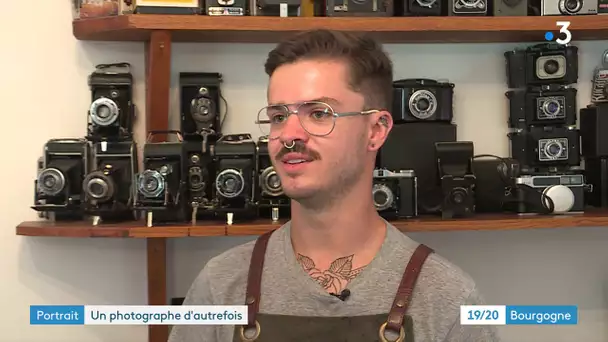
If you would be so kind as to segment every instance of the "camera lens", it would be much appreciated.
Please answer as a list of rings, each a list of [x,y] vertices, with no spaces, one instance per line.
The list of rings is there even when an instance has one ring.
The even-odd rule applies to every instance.
[[[139,192],[145,197],[150,198],[154,198],[158,197],[163,193],[165,188],[164,183],[164,179],[161,173],[157,171],[153,170],[147,170],[142,173],[139,179],[139,185],[138,183]]]
[[[421,120],[427,119],[434,115],[437,108],[437,101],[435,95],[430,91],[425,89],[414,91],[409,100],[408,105],[410,111],[413,116]]]
[[[560,102],[554,99],[550,99],[552,100],[546,100],[543,104],[543,110],[546,115],[550,117],[554,117],[558,114],[559,114],[561,110],[561,107]]]
[[[416,4],[417,2],[419,6],[429,8],[433,6],[436,2],[436,0],[416,0]]]
[[[83,188],[87,196],[98,201],[106,201],[112,198],[114,194],[114,184],[112,180],[102,172],[96,171],[86,176],[83,182]]]
[[[194,120],[198,122],[208,122],[213,119],[214,115],[214,103],[209,98],[205,97],[199,97],[192,100],[191,105],[191,114]]]
[[[193,167],[189,169],[189,174],[188,178],[189,182],[189,186],[192,191],[198,191],[204,187],[203,177],[202,173],[202,169],[199,167]]]
[[[56,196],[64,189],[65,185],[65,179],[63,174],[60,170],[53,168],[49,168],[42,171],[39,175],[38,179],[38,183],[39,191],[48,196]]]
[[[467,193],[465,189],[461,188],[456,188],[452,190],[451,197],[451,202],[455,204],[460,204],[464,203],[467,196]]]
[[[279,196],[283,194],[282,184],[280,178],[272,166],[267,168],[260,174],[260,186],[262,191],[266,194],[270,196]]]
[[[551,59],[547,61],[546,61],[543,68],[545,72],[546,73],[551,75],[556,73],[559,69],[559,64],[556,60],[552,59]]]
[[[105,127],[113,124],[117,121],[119,113],[119,108],[117,104],[112,100],[108,98],[103,97],[96,100],[92,103],[89,111],[92,122],[96,125]]]
[[[579,0],[565,0],[564,6],[566,11],[569,13],[573,13],[577,12],[581,9],[582,5],[581,1]]]
[[[416,108],[420,111],[424,111],[428,109],[430,106],[430,104],[428,100],[424,98],[421,98],[416,104]]]
[[[219,173],[216,179],[216,189],[220,195],[226,198],[233,198],[239,196],[243,192],[245,184],[244,178],[239,171],[232,169],[228,169]]]
[[[558,142],[554,141],[549,143],[545,146],[545,151],[548,156],[553,158],[558,157],[561,153],[563,149],[563,146]]]
[[[392,206],[394,200],[394,196],[392,191],[389,187],[384,184],[374,184],[372,191],[372,196],[375,208],[378,211],[386,210]]]

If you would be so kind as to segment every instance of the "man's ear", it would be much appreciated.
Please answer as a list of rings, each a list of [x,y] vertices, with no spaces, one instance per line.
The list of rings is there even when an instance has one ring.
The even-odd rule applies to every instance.
[[[369,145],[368,147],[369,151],[375,151],[379,150],[384,143],[393,127],[393,122],[392,117],[389,112],[385,111],[381,111],[372,115],[372,119],[370,122],[371,126],[369,136]]]

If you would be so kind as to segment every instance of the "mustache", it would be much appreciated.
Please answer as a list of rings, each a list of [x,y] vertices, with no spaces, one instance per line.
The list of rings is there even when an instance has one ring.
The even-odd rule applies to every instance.
[[[275,155],[276,160],[282,159],[286,154],[294,152],[306,155],[309,159],[316,160],[322,159],[320,155],[317,151],[310,149],[300,140],[295,140],[293,148],[288,149],[283,146],[279,152]]]

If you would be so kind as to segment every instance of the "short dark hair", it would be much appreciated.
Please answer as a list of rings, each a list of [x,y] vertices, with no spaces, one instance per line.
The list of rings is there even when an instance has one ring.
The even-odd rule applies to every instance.
[[[380,109],[391,110],[392,97],[393,67],[390,59],[379,42],[367,36],[348,32],[320,29],[300,33],[280,43],[269,54],[265,64],[265,70],[268,76],[272,76],[276,69],[283,65],[297,62],[302,60],[319,59],[337,60],[346,62],[349,69],[350,77],[348,81],[352,90],[362,94],[365,99],[366,109]]]

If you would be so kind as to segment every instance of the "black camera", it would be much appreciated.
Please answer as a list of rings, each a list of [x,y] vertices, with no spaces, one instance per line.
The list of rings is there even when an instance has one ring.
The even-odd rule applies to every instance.
[[[433,122],[451,122],[453,119],[453,106],[454,84],[447,82],[441,82],[436,80],[424,79],[401,79],[393,82],[393,103],[392,116],[395,123],[428,121]]]
[[[136,143],[132,141],[110,142],[96,142],[93,147],[93,171],[87,174],[83,180],[82,187],[84,194],[85,213],[94,217],[94,225],[98,224],[100,220],[118,221],[123,220],[133,220],[136,216],[133,209],[134,199],[134,180],[138,172],[138,164]]]
[[[579,131],[573,126],[558,127],[548,126],[543,127],[533,127],[528,130],[519,130],[508,134],[511,144],[511,150],[512,158],[516,159],[522,164],[522,168],[544,168],[557,170],[561,168],[566,169],[572,166],[579,166],[580,162],[580,142]]]
[[[299,16],[301,1],[299,0],[251,0],[251,4],[250,4],[252,11],[251,15],[256,16],[265,16],[288,17]]]
[[[488,4],[487,0],[447,0],[448,4],[448,16],[486,16],[488,12]]]
[[[203,152],[203,147],[200,142],[192,141],[184,141],[185,159],[185,167],[184,165],[186,184],[186,200],[191,210],[191,223],[195,225],[198,218],[204,219],[213,217],[215,214],[214,210],[215,206],[214,193],[215,169],[215,165],[213,161],[212,152],[215,149],[213,143],[207,147],[207,151]]]
[[[577,89],[573,88],[566,88],[562,86],[549,85],[531,89],[520,89],[508,91],[506,95],[509,100],[509,126],[512,128],[519,128],[524,129],[530,126],[563,125],[569,126],[576,125],[577,106],[576,101]]]
[[[525,213],[553,214],[584,212],[585,204],[585,193],[588,187],[585,183],[584,176],[579,174],[562,174],[558,175],[523,175],[515,179],[517,186],[517,190],[518,204],[516,208],[516,212],[524,214]]]
[[[362,17],[384,17],[386,16],[391,17],[394,13],[394,0],[326,0],[326,16],[331,17],[345,16]]]
[[[475,191],[476,179],[473,168],[474,146],[472,142],[464,141],[457,142],[439,142],[435,143],[438,171],[440,179],[443,196],[442,207],[441,205],[442,218],[446,219],[450,218],[467,217],[475,213]]]
[[[81,208],[82,198],[82,182],[87,172],[90,158],[90,143],[83,139],[51,139],[45,144],[43,155],[39,161],[37,178],[35,182],[35,197],[32,209],[40,212],[41,216],[55,220],[82,219],[83,215]]]
[[[373,173],[373,179],[372,196],[375,208],[382,217],[386,219],[393,219],[413,217],[418,216],[417,207],[417,179],[414,170],[406,170],[392,171],[385,169],[375,169]]]
[[[403,11],[398,11],[403,13],[403,16],[441,16],[446,14],[446,8],[444,0],[404,0],[396,3],[396,7],[398,5],[404,6]]]
[[[225,135],[220,138],[214,148],[214,157],[216,170],[215,181],[215,197],[217,204],[215,209],[216,213],[222,213],[235,214],[245,217],[255,215],[254,199],[255,201],[254,188],[254,180],[256,157],[256,144],[253,140],[250,134],[233,134],[231,135]],[[227,219],[231,221],[230,214]]]
[[[512,158],[500,158],[489,155],[484,158],[474,158],[474,170],[476,179],[475,184],[475,213],[501,213],[509,209],[509,207],[516,199],[515,180],[520,174],[520,166],[518,161]]]
[[[281,218],[290,217],[290,198],[285,195],[283,191],[281,180],[272,164],[268,149],[268,138],[262,135],[257,142],[257,156],[256,167],[258,178],[256,194],[258,211],[259,217],[270,218],[274,221],[278,221]]]
[[[146,213],[147,224],[151,226],[155,222],[178,222],[186,220],[187,212],[187,200],[185,196],[185,183],[183,175],[184,144],[178,132],[178,141],[152,143],[149,138],[144,146],[143,155],[143,171],[137,175],[136,186],[135,209]],[[157,133],[176,133],[174,132],[150,132],[150,136]]]
[[[249,0],[206,0],[206,9],[207,15],[214,16],[242,16],[249,15]]]
[[[220,102],[223,98],[221,92],[220,86],[222,81],[222,76],[218,73],[180,73],[180,78],[181,128],[180,130],[185,140],[198,140],[211,143],[216,140],[221,133],[222,120],[220,112]]]
[[[577,83],[578,79],[578,48],[575,46],[566,46],[553,43],[545,43],[532,46],[525,49],[517,49],[513,51],[505,52],[508,88],[523,88],[531,86],[553,84],[570,84]]]
[[[132,138],[133,134],[133,124],[135,117],[135,107],[133,103],[133,78],[130,72],[130,65],[127,63],[117,63],[115,64],[107,64],[97,65],[95,70],[89,77],[89,84],[92,96],[92,102],[89,109],[88,124],[88,135],[90,139],[95,141],[102,140],[128,140]]]

